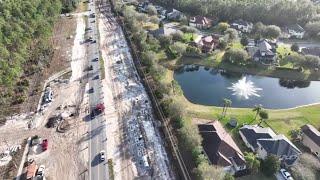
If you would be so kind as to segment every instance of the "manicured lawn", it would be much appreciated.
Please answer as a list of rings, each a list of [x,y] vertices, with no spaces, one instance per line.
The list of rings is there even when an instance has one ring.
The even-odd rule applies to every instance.
[[[190,42],[195,40],[196,38],[197,40],[198,35],[193,33],[184,33],[183,38],[184,41],[186,42]]]

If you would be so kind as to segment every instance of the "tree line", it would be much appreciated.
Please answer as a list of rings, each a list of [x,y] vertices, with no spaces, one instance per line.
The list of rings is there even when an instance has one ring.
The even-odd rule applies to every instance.
[[[54,23],[61,10],[61,0],[34,0],[30,1],[20,0],[8,0],[0,2],[0,90],[0,105],[6,104],[11,101],[7,99],[15,93],[23,92],[23,89],[15,88],[15,85],[28,85],[28,82],[23,77],[28,75],[39,69],[40,66],[48,63],[49,59],[48,57],[52,51],[48,40],[51,35]]]
[[[154,0],[152,1],[170,8],[172,6],[182,11],[191,15],[204,15],[208,16],[217,17],[221,21],[230,21],[238,19],[242,19],[253,22],[262,22],[266,24],[275,24],[279,26],[288,25],[298,23],[304,25],[308,22],[318,17],[317,14],[318,8],[309,0],[301,0],[297,1],[285,0],[231,0],[227,1],[223,0],[208,0],[204,1],[194,0]]]

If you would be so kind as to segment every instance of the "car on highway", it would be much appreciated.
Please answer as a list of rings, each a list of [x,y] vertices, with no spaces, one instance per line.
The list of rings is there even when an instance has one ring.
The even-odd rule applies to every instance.
[[[103,149],[100,153],[100,160],[103,161],[105,160],[105,151]]]
[[[98,58],[95,58],[91,61],[96,62],[98,61]]]
[[[40,165],[40,167],[39,167],[36,175],[39,177],[39,176],[42,177],[44,176],[45,168],[45,166],[44,165]]]
[[[287,180],[293,180],[292,176],[291,175],[288,171],[284,169],[280,169],[280,172],[284,179]]]

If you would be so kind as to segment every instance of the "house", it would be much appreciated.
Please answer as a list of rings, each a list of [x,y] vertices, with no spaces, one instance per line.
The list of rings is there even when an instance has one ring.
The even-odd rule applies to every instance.
[[[240,20],[236,20],[231,23],[230,26],[230,27],[235,29],[244,33],[250,33],[252,30],[253,26],[254,25],[250,22],[245,21],[241,19]]]
[[[242,139],[245,143],[245,145],[249,148],[254,152],[257,150],[258,146],[257,141],[259,139],[263,139],[272,138],[277,135],[269,128],[263,128],[257,125],[245,125],[239,129],[239,133]]]
[[[298,159],[302,152],[290,141],[283,135],[277,135],[269,128],[264,128],[257,125],[245,125],[239,129],[239,133],[246,146],[252,150],[252,151],[257,153],[258,157],[261,159],[265,159],[269,155],[273,155],[277,156],[284,165],[290,166],[294,164]]]
[[[169,9],[165,12],[167,13],[166,16],[168,20],[176,21],[180,21],[182,17],[183,18],[184,17],[183,13],[173,8]]]
[[[255,46],[247,46],[246,49],[248,53],[254,61],[258,61],[269,64],[272,63],[276,62],[277,59],[276,52],[277,45],[276,42],[273,42],[269,40],[263,39],[264,40],[260,40],[255,43]]]
[[[201,37],[201,38],[198,43],[197,42],[199,49],[200,47],[203,53],[208,53],[212,51],[219,44],[219,40],[220,36],[218,35],[212,34],[214,35],[205,36]]]
[[[203,16],[198,16],[200,15],[192,17],[189,20],[189,26],[194,27],[201,29],[207,29],[211,27],[212,25],[212,20],[209,19]]]
[[[320,132],[313,126],[308,124],[301,127],[302,135],[302,144],[309,148],[311,151],[313,153],[318,157],[320,158]]]
[[[263,138],[257,139],[257,146],[258,144],[257,151],[256,151],[259,158],[264,159],[266,159],[268,155],[273,155],[277,156],[283,165],[290,166],[294,165],[297,160],[298,160],[300,155],[302,154],[300,150],[290,141],[283,135],[281,134],[282,135],[277,135],[271,138]]]
[[[215,121],[205,124],[199,124],[198,127],[200,133],[203,139],[202,143],[204,150],[208,157],[211,163],[220,166],[224,167],[224,171],[234,174],[241,171],[246,169],[246,163],[243,154],[231,137],[225,130],[219,121]]]
[[[293,24],[295,25],[291,25],[287,27],[287,31],[289,35],[289,38],[295,38],[302,39],[304,37],[305,31],[299,24]]]
[[[301,50],[302,54],[307,55],[312,55],[320,57],[320,47],[305,47],[307,48],[302,48]]]

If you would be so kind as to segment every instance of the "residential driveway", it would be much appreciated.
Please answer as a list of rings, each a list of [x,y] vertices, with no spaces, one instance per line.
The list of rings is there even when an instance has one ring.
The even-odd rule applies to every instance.
[[[282,173],[278,172],[275,174],[276,179],[279,180],[285,180],[285,178],[280,174]]]

